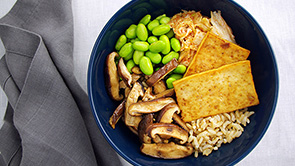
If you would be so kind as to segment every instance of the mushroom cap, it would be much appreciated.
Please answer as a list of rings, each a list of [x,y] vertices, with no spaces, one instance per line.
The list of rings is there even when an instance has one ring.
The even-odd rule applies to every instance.
[[[169,123],[154,123],[148,127],[147,132],[151,138],[155,138],[157,134],[158,135],[162,138],[164,139],[168,139],[172,137],[180,140],[180,144],[183,144],[187,142],[188,138],[188,132],[177,125]]]
[[[153,124],[153,114],[145,114],[143,118],[139,124],[138,129],[138,135],[141,142],[146,143],[151,143],[151,137],[149,137],[146,131],[149,126]]]
[[[135,103],[130,105],[128,109],[129,114],[133,116],[139,116],[145,113],[152,113],[160,111],[163,108],[167,105],[171,103],[175,103],[175,100],[173,98],[167,97],[168,98],[163,98],[146,101]]]
[[[129,87],[133,86],[131,85],[132,81],[132,76],[128,70],[124,62],[123,58],[120,58],[118,65],[118,72],[123,81],[125,82],[128,87]]]
[[[176,103],[171,103],[167,105],[166,105],[159,113],[157,117],[157,122],[164,123],[172,123],[173,119],[173,116],[175,113],[178,114],[180,113],[180,109]]]
[[[157,143],[151,144],[143,143],[141,147],[140,148],[141,152],[147,155],[158,158],[171,159],[177,159],[186,157],[192,154],[194,150],[193,149],[192,145],[188,144],[186,146],[182,145],[175,144],[174,142],[172,142],[165,144],[166,143],[162,143],[156,144]]]
[[[116,124],[123,115],[124,114],[125,106],[126,99],[124,99],[115,110],[109,120],[109,123],[114,130],[115,128],[115,126]]]
[[[106,59],[105,73],[106,79],[106,88],[109,95],[112,99],[118,101],[122,100],[124,96],[123,95],[119,93],[119,78],[117,70],[117,67],[115,61],[115,57],[116,57],[120,56],[117,54],[119,53],[113,52],[109,54]]]

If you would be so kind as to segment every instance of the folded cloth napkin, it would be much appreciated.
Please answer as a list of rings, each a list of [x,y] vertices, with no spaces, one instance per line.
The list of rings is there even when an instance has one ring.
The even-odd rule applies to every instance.
[[[73,20],[70,0],[18,0],[9,13],[0,20],[0,36],[4,45],[6,52],[0,61],[0,84],[7,96],[9,102],[4,119],[4,123],[0,131],[0,165],[15,165],[41,166],[51,165],[49,166],[68,165],[72,166],[113,165],[120,165],[120,162],[115,152],[104,139],[98,128],[92,115],[87,95],[78,84],[73,73]]]

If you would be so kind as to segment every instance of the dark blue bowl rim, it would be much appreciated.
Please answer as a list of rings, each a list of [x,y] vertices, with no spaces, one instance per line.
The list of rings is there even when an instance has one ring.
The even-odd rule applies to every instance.
[[[115,13],[107,23],[102,30],[95,43],[93,47],[89,61],[87,79],[87,86],[88,94],[90,102],[91,109],[97,124],[101,132],[107,141],[116,152],[132,165],[139,165],[138,163],[134,161],[118,148],[116,146],[109,136],[107,135],[105,130],[102,126],[97,114],[97,111],[95,110],[92,91],[92,77],[94,65],[95,56],[98,48],[98,46],[107,30],[115,19],[117,17],[127,8],[137,2],[133,0],[126,4]],[[231,3],[236,7],[243,11],[244,13],[258,29],[257,29],[262,35],[266,43],[271,55],[272,61],[274,67],[275,83],[275,92],[274,96],[275,96],[270,116],[263,130],[260,134],[258,138],[247,151],[246,151],[238,158],[232,162],[227,165],[234,165],[236,164],[248,155],[257,145],[265,134],[273,118],[277,103],[278,98],[279,84],[279,78],[276,60],[270,43],[261,27],[260,26],[250,13],[237,3],[231,0],[227,0]]]

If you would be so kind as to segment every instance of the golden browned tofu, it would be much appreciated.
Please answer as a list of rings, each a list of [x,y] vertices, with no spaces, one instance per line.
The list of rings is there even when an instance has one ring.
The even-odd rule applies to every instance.
[[[178,104],[181,110],[181,116],[184,121],[188,122],[199,118],[222,113],[229,112],[251,106],[259,104],[258,97],[255,88],[251,71],[250,61],[246,60],[238,62],[222,66],[222,67],[204,72],[192,75],[179,80],[173,82]]]
[[[228,64],[240,61],[245,60],[247,59],[250,53],[250,51],[237,45],[219,37],[216,35],[210,32],[209,31],[203,40],[197,52],[189,66],[185,75],[186,76],[217,68],[222,66]]]

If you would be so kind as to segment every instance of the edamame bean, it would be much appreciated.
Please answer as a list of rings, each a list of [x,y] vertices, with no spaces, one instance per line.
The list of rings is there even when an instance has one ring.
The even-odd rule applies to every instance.
[[[144,56],[140,59],[139,65],[140,69],[145,75],[149,75],[153,74],[153,67],[151,61],[148,57]]]
[[[160,40],[157,41],[152,43],[149,47],[149,49],[151,52],[158,53],[164,50],[165,46],[165,42],[164,42]]]
[[[123,58],[127,56],[131,53],[132,53],[133,50],[132,43],[129,42],[125,44],[120,50],[118,54],[122,57],[123,57]]]
[[[169,29],[171,30],[167,33],[166,34],[166,35],[169,39],[173,37],[174,37],[175,33],[174,35],[173,29]]]
[[[156,19],[152,21],[147,25],[148,30],[151,31],[156,27],[160,25],[159,21]]]
[[[154,53],[149,51],[144,54],[150,59],[152,63],[157,64],[159,64],[161,62],[162,58],[162,56],[158,53]]]
[[[139,22],[140,23],[144,23],[142,24],[146,25],[150,22],[151,18],[151,16],[152,15],[148,14],[142,18]]]
[[[140,60],[144,55],[144,52],[143,51],[139,51],[135,50],[133,54],[133,60],[136,65],[138,65]]]
[[[135,64],[133,60],[131,58],[126,64],[126,66],[129,72],[132,73],[131,69],[135,66]]]
[[[127,61],[131,59],[132,59],[134,51],[134,49],[132,52],[127,55],[127,56],[123,58],[126,62]]]
[[[151,43],[150,44],[156,41],[158,41],[158,38],[154,36],[150,36],[151,37],[148,37],[147,41],[149,42],[147,43]]]
[[[162,35],[162,37],[161,35],[159,39],[164,42],[165,42],[165,47],[162,51],[162,54],[166,55],[167,54],[171,51],[170,43],[169,39],[166,35]]]
[[[156,20],[160,20],[161,18],[166,17],[166,14],[163,14],[155,18]]]
[[[178,74],[173,74],[166,80],[166,84],[169,89],[173,88],[174,86],[173,87],[173,82],[182,78],[182,75]]]
[[[129,27],[125,32],[126,37],[130,39],[136,38],[136,32],[137,26],[133,24],[129,26]]]
[[[165,34],[169,32],[170,30],[170,26],[167,24],[162,24],[156,27],[152,30],[152,34],[156,36],[160,36]]]
[[[171,38],[171,41],[170,39],[172,49],[176,52],[180,51],[181,47],[180,41],[179,40],[175,38]]]
[[[149,48],[149,43],[142,41],[135,41],[132,45],[134,50],[141,51],[147,51]]]
[[[180,64],[180,65],[177,66],[173,71],[174,73],[179,74],[184,74],[186,70],[187,69],[185,65]]]
[[[171,51],[171,52],[163,57],[162,62],[164,64],[166,64],[172,60],[173,58],[178,59],[179,58],[179,54],[173,51]]]
[[[177,80],[181,79],[183,76],[180,74],[171,74],[169,78],[173,78]]]
[[[174,80],[175,81],[177,80],[173,78],[168,78],[166,81],[167,88],[170,89],[174,87],[173,84]]]
[[[115,49],[118,51],[121,49],[124,44],[126,44],[127,40],[127,37],[125,35],[121,35],[118,39],[115,46]]]
[[[165,16],[160,19],[160,24],[168,24],[170,20],[170,18]]]
[[[146,27],[143,23],[139,23],[137,26],[136,30],[136,34],[139,39],[139,40],[144,41],[146,41],[148,37],[148,32]]]
[[[141,41],[137,38],[133,39],[131,39],[130,42],[133,43],[136,41]]]

